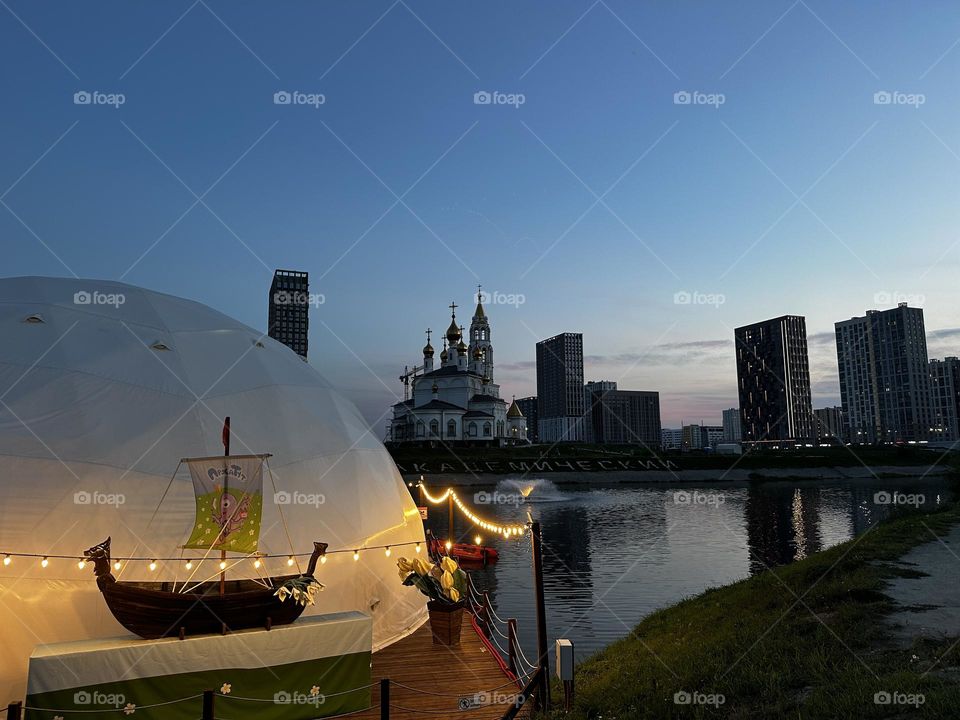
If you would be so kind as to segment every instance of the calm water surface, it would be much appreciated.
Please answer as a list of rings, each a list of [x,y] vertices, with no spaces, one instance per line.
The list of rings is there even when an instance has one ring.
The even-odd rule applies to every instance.
[[[548,480],[503,480],[494,487],[462,489],[460,496],[473,502],[478,514],[505,522],[524,522],[528,510],[542,525],[549,650],[558,636],[573,640],[578,661],[625,635],[646,615],[706,589],[736,581],[771,567],[788,563],[852,538],[892,512],[877,493],[914,495],[923,500],[922,509],[932,509],[952,498],[949,481],[938,476],[919,480],[890,480],[782,481],[757,484],[584,485],[555,487]],[[526,539],[488,542],[501,550],[497,564],[472,572],[477,585],[487,590],[500,617],[517,619],[522,646],[531,659],[537,646],[530,541]],[[447,534],[447,513],[432,506],[428,526],[443,539]],[[475,531],[457,517],[454,528],[461,539],[473,538]],[[470,497],[471,491],[487,494]]]

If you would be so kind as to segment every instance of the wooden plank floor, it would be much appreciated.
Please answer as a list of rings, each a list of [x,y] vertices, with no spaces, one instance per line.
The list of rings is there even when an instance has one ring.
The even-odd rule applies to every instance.
[[[501,718],[518,692],[481,640],[465,614],[459,647],[448,647],[434,644],[428,623],[406,638],[373,654],[372,679],[377,682],[383,677],[391,680],[390,696],[391,716],[404,719],[419,715],[425,718],[475,720],[493,720]],[[467,711],[459,710],[458,699],[486,691],[494,702]],[[380,693],[377,685],[373,690],[372,701],[376,709],[350,717],[379,720]],[[429,695],[410,691],[397,683],[443,695]]]

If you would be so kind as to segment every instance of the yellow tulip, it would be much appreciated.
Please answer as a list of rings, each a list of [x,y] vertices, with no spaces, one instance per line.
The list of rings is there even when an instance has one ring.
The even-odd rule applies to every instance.
[[[433,566],[432,564],[427,562],[420,558],[415,558],[412,562],[413,570],[423,577],[429,573]]]
[[[454,583],[454,578],[452,574],[446,571],[442,573],[440,580],[441,587],[445,589],[449,589],[453,587]]]
[[[447,590],[448,597],[454,602],[459,601],[460,595],[459,591],[455,588],[452,587]]]
[[[441,566],[443,570],[449,573],[454,573],[458,568],[458,563],[448,556],[441,559]]]
[[[411,562],[405,557],[400,557],[397,562],[398,568],[403,572],[409,572],[413,571],[413,566]]]

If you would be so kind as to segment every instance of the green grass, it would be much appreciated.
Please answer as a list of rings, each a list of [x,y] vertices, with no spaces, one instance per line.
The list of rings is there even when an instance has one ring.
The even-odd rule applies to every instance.
[[[754,718],[865,718],[894,717],[955,718],[960,716],[960,649],[949,642],[924,642],[905,649],[889,640],[883,618],[892,606],[883,594],[883,580],[905,572],[877,562],[896,559],[918,544],[933,540],[930,530],[941,536],[960,520],[960,508],[953,506],[937,512],[897,517],[842,545],[726,587],[714,589],[649,616],[627,636],[581,664],[576,671],[576,703],[572,713],[554,710],[550,718],[670,718],[699,717]],[[873,694],[883,690],[925,694],[925,702],[918,711],[911,706],[875,705]],[[723,693],[726,702],[718,707],[674,704],[675,692]],[[938,671],[953,666],[952,680],[934,673],[920,677],[935,664]],[[563,697],[555,685],[553,701]]]
[[[960,453],[954,453],[942,459],[940,453],[909,446],[897,448],[856,447],[812,448],[783,451],[754,451],[743,457],[698,453],[661,452],[655,456],[671,461],[681,469],[726,469],[732,466],[744,469],[842,467],[881,466],[918,466],[938,464],[960,464]],[[576,459],[623,459],[627,457],[649,459],[655,457],[650,451],[639,445],[616,446],[574,444],[550,446],[546,445],[497,448],[459,447],[452,450],[444,447],[429,448],[395,447],[389,449],[396,462],[410,466],[416,462],[427,462],[436,465],[444,461],[459,467],[461,462],[493,461],[512,462],[531,462],[543,459],[567,460]]]

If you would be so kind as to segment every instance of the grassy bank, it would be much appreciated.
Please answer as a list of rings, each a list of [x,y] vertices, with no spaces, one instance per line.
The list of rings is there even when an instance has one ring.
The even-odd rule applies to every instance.
[[[491,462],[535,462],[539,460],[585,460],[651,459],[655,457],[669,460],[680,469],[724,470],[734,466],[745,469],[775,469],[880,466],[919,466],[960,462],[956,453],[941,459],[941,454],[913,446],[894,448],[854,447],[809,448],[783,451],[757,450],[743,456],[716,455],[699,452],[661,452],[655,456],[648,450],[639,445],[617,446],[571,444],[552,446],[525,446],[498,448],[459,447],[452,451],[443,447],[428,448],[396,447],[390,448],[391,455],[398,464],[411,467],[416,463],[428,463],[434,466],[445,463],[458,467],[464,463]]]
[[[917,571],[892,568],[880,561],[895,560],[914,546],[934,539],[931,531],[940,536],[960,521],[960,509],[955,505],[935,513],[898,517],[871,529],[858,538],[786,567],[777,568],[727,587],[715,589],[649,616],[629,635],[578,666],[576,678],[576,707],[570,714],[555,709],[552,718],[669,718],[673,717],[788,718],[956,717],[960,688],[960,649],[949,642],[921,642],[907,648],[890,641],[882,616],[892,607],[883,594],[884,579]],[[926,699],[922,706],[875,704],[874,695],[879,692],[922,693]],[[724,702],[718,705],[676,704],[677,693],[723,694]],[[563,696],[554,688],[554,700]]]

